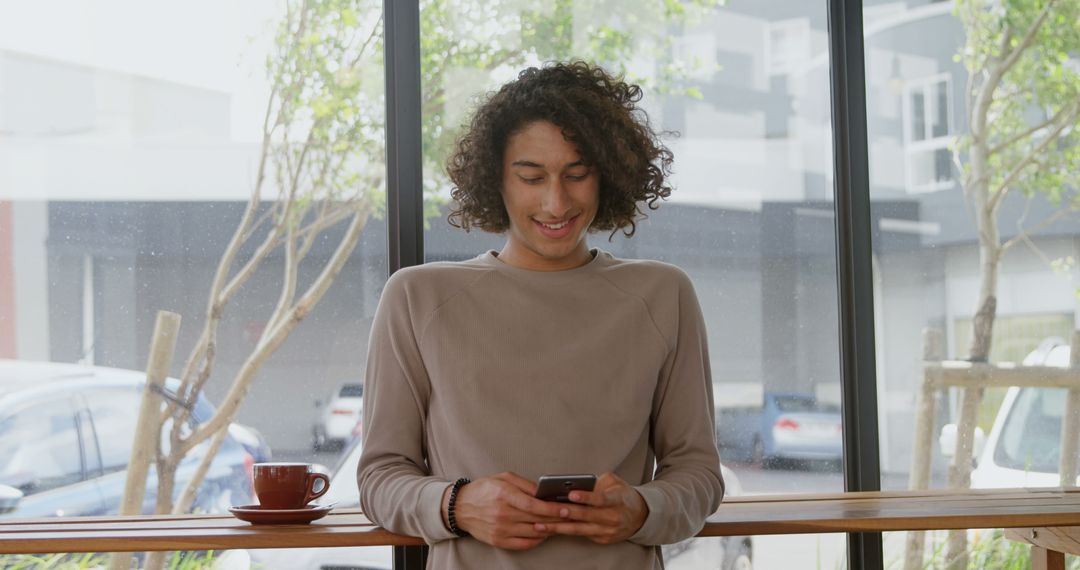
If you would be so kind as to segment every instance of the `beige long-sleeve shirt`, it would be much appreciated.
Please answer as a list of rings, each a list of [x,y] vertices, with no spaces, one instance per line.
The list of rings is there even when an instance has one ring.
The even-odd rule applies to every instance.
[[[694,536],[722,500],[723,482],[714,438],[712,393],[704,321],[689,278],[676,267],[658,262],[622,260],[596,250],[592,261],[576,269],[553,272],[531,271],[507,265],[492,251],[465,262],[427,264],[399,271],[386,284],[373,326],[365,381],[364,446],[358,472],[361,506],[370,519],[393,532],[419,536],[432,545],[428,568],[662,569],[658,546]],[[458,538],[444,526],[440,503],[445,489],[458,477],[480,478],[509,470],[535,481],[543,474],[615,472],[639,492],[650,509],[645,524],[628,542],[601,546],[579,537],[555,536],[529,551],[505,551],[469,537]]]

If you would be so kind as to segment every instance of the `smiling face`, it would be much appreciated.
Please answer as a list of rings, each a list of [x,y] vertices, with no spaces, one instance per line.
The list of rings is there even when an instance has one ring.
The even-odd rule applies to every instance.
[[[537,121],[527,125],[508,138],[503,160],[502,197],[510,221],[507,241],[499,255],[500,260],[517,267],[543,271],[555,271],[575,268],[588,262],[591,258],[585,238],[599,207],[599,176],[584,163],[574,144],[565,139],[560,128],[548,121]]]

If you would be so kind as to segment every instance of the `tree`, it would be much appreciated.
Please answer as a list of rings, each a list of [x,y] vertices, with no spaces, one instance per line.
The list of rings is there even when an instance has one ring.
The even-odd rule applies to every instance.
[[[541,5],[521,0],[486,2],[481,0],[428,0],[421,3],[422,134],[427,215],[436,215],[442,188],[446,188],[445,159],[458,132],[463,113],[469,109],[468,98],[476,94],[477,84],[490,83],[493,72],[509,77],[527,65],[578,58],[594,62],[644,87],[650,94],[677,93],[700,99],[704,97],[689,79],[696,72],[709,72],[701,62],[673,58],[673,29],[694,24],[724,4],[726,0],[594,0],[587,2],[557,0]],[[635,73],[632,62],[648,61],[648,71]]]
[[[381,135],[383,126],[369,109],[381,106],[381,75],[370,76],[371,62],[382,60],[378,46],[381,24],[378,18],[362,17],[351,0],[305,0],[288,3],[275,37],[275,46],[266,63],[270,86],[263,127],[261,151],[251,194],[239,224],[223,253],[208,292],[208,303],[200,334],[184,364],[176,399],[163,404],[153,432],[142,436],[141,443],[150,447],[157,475],[156,512],[181,513],[189,510],[206,472],[259,369],[323,297],[354,250],[367,220],[382,207],[383,149]],[[228,305],[274,251],[283,251],[279,297],[257,342],[231,380],[227,394],[210,420],[192,428],[191,414],[198,396],[212,376],[218,349],[218,330]],[[317,260],[318,276],[304,287],[300,286],[300,266],[317,241],[328,239],[328,230],[343,225],[347,226],[328,259]],[[177,468],[188,453],[198,445],[207,445],[195,474],[174,501]],[[160,568],[164,557],[157,552],[147,556],[147,568]],[[124,505],[138,513],[142,496],[125,498]],[[265,204],[262,196],[275,187],[278,199]],[[130,558],[117,556],[113,568],[126,568]],[[146,471],[129,470],[128,478],[147,478]]]
[[[157,472],[157,513],[182,513],[190,509],[199,485],[261,367],[321,299],[353,252],[368,217],[381,211],[384,156],[383,69],[381,3],[371,0],[288,0],[265,66],[271,89],[266,108],[259,163],[249,202],[221,258],[210,287],[201,332],[183,365],[177,399],[154,407],[157,429],[140,439]],[[558,0],[552,8],[535,9],[514,1],[499,6],[482,0],[431,0],[422,7],[423,136],[426,190],[434,196],[446,181],[441,166],[456,133],[446,113],[463,94],[451,90],[473,88],[454,79],[462,73],[517,69],[527,63],[575,57],[596,61],[624,73],[631,58],[643,56],[662,62],[654,86],[665,91],[679,90],[700,98],[700,92],[683,84],[694,64],[671,63],[668,27],[684,25],[721,4],[723,0],[638,0],[632,3],[601,0],[584,10],[569,0]],[[228,306],[273,252],[283,251],[279,298],[258,341],[231,379],[227,394],[212,418],[191,429],[193,402],[214,375],[218,330]],[[329,259],[311,261],[321,268],[315,280],[300,288],[300,265],[317,241],[327,239],[329,229],[347,226]],[[176,495],[176,470],[186,455],[199,445],[207,445],[196,473]],[[457,14],[505,33],[495,36],[457,31]],[[125,497],[126,514],[135,514],[142,502],[140,496]],[[623,12],[622,25],[590,25]],[[147,557],[147,568],[160,568],[164,557],[154,553]],[[113,568],[127,567],[129,557],[114,557]],[[129,470],[129,478],[146,480],[147,471]],[[277,199],[266,203],[263,195],[276,187]],[[428,200],[431,214],[438,201]]]
[[[1080,185],[1080,66],[1076,58],[1080,51],[1080,2],[1073,0],[956,0],[955,12],[963,24],[966,37],[958,55],[967,70],[966,105],[968,132],[959,138],[956,152],[963,166],[963,189],[971,206],[977,232],[980,264],[980,289],[976,305],[969,359],[975,362],[989,361],[997,303],[997,284],[1003,253],[1080,205],[1075,191]],[[1018,236],[1003,242],[999,229],[999,210],[1007,196],[1018,193],[1030,200],[1040,196],[1062,207],[1053,215],[1031,228],[1020,228]],[[958,447],[949,478],[951,487],[969,487],[975,421],[964,422],[965,415],[974,418],[983,389],[968,389],[964,392],[960,424],[967,427],[958,434]],[[952,534],[948,557],[955,567],[966,567],[966,546],[963,532]]]

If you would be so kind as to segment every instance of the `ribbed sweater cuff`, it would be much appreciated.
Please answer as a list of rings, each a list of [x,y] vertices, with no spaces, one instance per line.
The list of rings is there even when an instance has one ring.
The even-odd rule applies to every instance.
[[[433,481],[424,485],[420,492],[421,519],[418,521],[422,527],[422,537],[429,545],[440,541],[457,538],[445,525],[442,514],[442,499],[445,492],[453,483],[442,481]]]

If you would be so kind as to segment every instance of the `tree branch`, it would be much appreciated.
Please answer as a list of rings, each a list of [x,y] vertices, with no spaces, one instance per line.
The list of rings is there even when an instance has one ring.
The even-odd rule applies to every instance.
[[[267,325],[263,330],[259,343],[261,343],[266,334],[290,307],[295,295],[297,276],[299,269],[296,257],[296,224],[287,221],[287,227],[285,237],[285,257],[283,269],[282,284],[278,302],[269,319]]]
[[[360,201],[345,235],[322,272],[289,312],[257,346],[238,371],[228,393],[212,418],[202,425],[183,442],[181,450],[185,454],[195,446],[222,430],[230,423],[247,392],[256,372],[262,364],[278,347],[297,324],[303,320],[333,282],[355,247],[369,216],[371,207],[366,201]]]
[[[1013,49],[1010,44],[1013,36],[1013,29],[1006,19],[1005,27],[1002,33],[1002,36],[999,45],[999,53],[998,58],[1003,59],[1011,55]],[[973,11],[978,9],[972,8]]]
[[[264,212],[259,217],[251,226],[248,231],[243,237],[243,242],[249,240],[268,219],[270,219],[274,212],[274,208],[266,208]]]
[[[181,384],[177,391],[178,400],[189,401],[192,395],[198,392],[192,388],[192,375],[197,364],[202,364],[201,376],[208,375],[213,362],[213,344],[216,328],[224,309],[224,303],[219,301],[219,294],[225,286],[225,282],[237,254],[247,239],[248,230],[261,202],[261,191],[265,180],[267,160],[270,150],[270,139],[273,128],[269,126],[277,90],[276,84],[271,91],[264,114],[263,131],[260,157],[255,183],[242,219],[225,250],[215,272],[208,296],[209,300],[203,329],[186,362],[180,377]],[[162,420],[176,413],[178,409],[176,402],[170,402],[163,411]]]
[[[279,221],[268,233],[266,237],[251,257],[233,277],[219,295],[218,304],[223,307],[231,298],[255,273],[268,254],[280,244],[283,229]],[[190,409],[194,404],[198,394],[202,390],[210,375],[210,367],[205,365],[201,374],[191,383],[192,387],[184,400],[188,405]],[[207,359],[210,364],[213,360],[213,356],[216,351],[216,326],[212,329],[210,338],[206,346]],[[275,209],[280,206],[275,205]]]
[[[254,273],[265,257],[276,247],[280,244],[282,227],[276,224],[264,240],[249,259],[233,277],[220,295],[222,302],[227,302]]]
[[[1067,209],[1059,209],[1032,228],[1025,230],[1022,226],[1023,221],[1027,214],[1027,207],[1026,205],[1024,214],[1017,223],[1018,229],[1018,234],[1005,242],[1002,246],[1002,250],[1008,249],[1020,241],[1028,241],[1030,245],[1034,248],[1034,244],[1031,244],[1028,236],[1036,233],[1056,223],[1073,212]],[[1030,205],[1030,198],[1027,204]]]
[[[359,52],[355,58],[350,62],[350,66],[354,67],[359,64],[368,47],[376,37],[380,37],[383,29],[383,15],[380,11],[380,16],[374,25],[371,32],[362,45]]]
[[[327,209],[329,210],[300,231],[305,234],[305,239],[302,246],[298,252],[298,261],[302,260],[306,255],[313,245],[317,236],[322,232],[354,214],[358,206],[356,200],[349,200],[344,204]]]
[[[281,211],[280,202],[263,214],[254,226],[251,222],[251,217],[261,203],[261,192],[266,176],[266,167],[273,150],[272,138],[277,126],[282,124],[287,109],[282,92],[292,93],[300,87],[295,78],[289,85],[282,85],[279,76],[275,81],[268,99],[263,124],[263,137],[256,181],[245,214],[221,260],[208,296],[210,300],[204,328],[185,365],[177,398],[187,406],[180,406],[175,402],[170,402],[162,412],[162,421],[168,417],[174,417],[174,423],[170,435],[170,440],[174,446],[180,442],[180,429],[190,416],[190,410],[211,374],[216,353],[216,339],[217,327],[223,315],[225,305],[255,271],[269,252],[277,245],[280,232],[272,230],[253,256],[238,273],[226,282],[236,256],[241,248],[268,216],[278,213],[283,217],[288,215],[288,205]],[[302,13],[296,34],[302,33],[306,25],[306,14]],[[277,107],[277,113],[273,113],[275,102],[280,99],[283,103]],[[287,20],[292,21],[293,15],[287,5]],[[193,378],[195,365],[201,365],[198,375]]]
[[[1046,19],[1050,10],[1057,0],[1048,0],[1042,11],[1025,33],[1023,38],[1016,48],[1011,48],[1012,28],[1007,26],[1002,36],[1002,56],[995,65],[987,65],[986,70],[988,75],[986,81],[979,87],[979,93],[976,97],[976,104],[969,123],[973,136],[981,139],[985,134],[986,120],[989,108],[994,99],[994,93],[1005,74],[1019,59],[1032,43],[1036,34]]]
[[[1049,119],[1030,128],[1021,133],[1015,135],[990,149],[988,154],[993,155],[1001,151],[1020,140],[1027,137],[1040,130],[1056,123],[1070,107],[1064,105],[1056,114]]]
[[[209,447],[202,456],[196,469],[192,474],[173,506],[172,514],[184,514],[190,509],[200,486],[213,460],[216,456],[228,432],[227,427],[218,432],[212,440]],[[177,463],[184,457],[180,456],[175,459]]]
[[[1005,69],[1011,68],[1019,59],[1027,48],[1031,46],[1037,33],[1044,23],[1054,5],[1056,4],[1057,0],[1047,0],[1043,9],[1026,31],[1023,38],[1016,48],[1010,51],[1004,61],[1003,65]]]
[[[331,197],[327,197],[320,202],[319,213],[313,221],[299,231],[297,235],[304,235],[304,240],[298,252],[297,259],[297,265],[304,259],[321,232],[349,216],[355,207],[355,203],[351,200],[337,207],[329,207],[334,202]],[[327,157],[324,161],[317,178],[311,182],[314,188],[322,187],[326,182],[328,173],[331,169],[332,157]],[[342,152],[337,154],[337,160],[333,167],[333,172],[340,172],[349,153]]]
[[[1057,127],[1037,146],[1033,149],[1020,161],[1011,170],[997,190],[992,193],[991,200],[991,208],[996,208],[1006,193],[1006,191],[1018,178],[1024,169],[1031,165],[1046,148],[1052,143],[1056,141],[1062,132],[1080,113],[1080,104],[1076,104],[1070,118],[1064,121]]]
[[[435,113],[439,110],[437,100],[440,97],[446,95],[445,85],[440,85],[437,89],[430,91],[424,99],[422,106],[422,113],[425,115],[430,115]],[[496,59],[494,59],[486,66],[482,69],[489,71],[511,61],[520,54],[507,50],[503,54]],[[450,95],[456,97],[458,93],[454,93]]]

